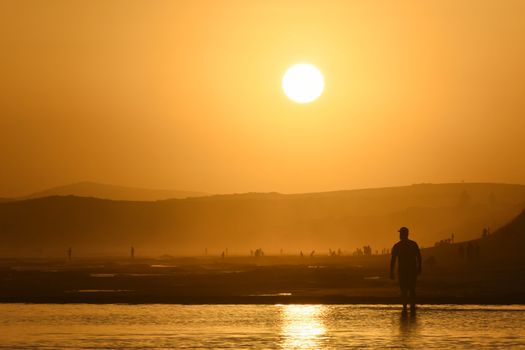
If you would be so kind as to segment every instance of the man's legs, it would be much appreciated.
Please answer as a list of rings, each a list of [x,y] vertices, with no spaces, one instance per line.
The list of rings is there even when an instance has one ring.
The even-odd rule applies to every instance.
[[[406,311],[407,307],[408,300],[408,295],[409,291],[407,287],[400,281],[401,297],[401,299],[403,307],[403,311]]]
[[[415,281],[414,282],[410,287],[409,290],[409,296],[411,312],[415,312],[416,308],[416,303],[415,305],[416,300]]]
[[[407,304],[410,304],[411,310],[415,313],[415,306],[416,292],[415,290],[416,286],[416,282],[417,276],[410,274],[399,274],[399,283],[401,291],[401,297],[403,306],[403,310],[406,311],[407,307]]]

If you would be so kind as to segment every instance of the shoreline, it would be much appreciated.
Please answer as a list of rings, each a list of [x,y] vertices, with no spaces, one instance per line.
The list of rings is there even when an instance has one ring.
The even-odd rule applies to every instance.
[[[43,260],[40,264],[16,263],[10,262],[0,268],[0,303],[69,304],[77,303],[96,304],[182,304],[186,305],[223,304],[318,304],[349,305],[370,304],[399,305],[401,301],[398,283],[390,279],[385,268],[387,260],[376,258],[333,263],[328,260],[316,259],[314,264],[290,264],[285,260],[277,260],[280,264],[259,265],[242,262],[223,264],[212,263],[204,264],[175,260],[159,263],[155,261],[143,261],[132,264],[128,262],[87,261],[73,265],[62,265]],[[417,304],[498,305],[525,305],[525,266],[521,264],[445,264],[434,266],[428,266],[418,280],[417,295]]]
[[[357,305],[400,305],[400,297],[347,296],[338,295],[324,296],[140,296],[112,295],[108,293],[88,293],[91,295],[49,296],[40,296],[0,297],[0,304],[14,303],[35,304],[133,304],[169,304],[192,305],[249,305],[296,304]],[[417,299],[417,305],[525,305],[525,296],[501,297],[457,297],[445,296],[441,297],[431,296],[422,296]]]

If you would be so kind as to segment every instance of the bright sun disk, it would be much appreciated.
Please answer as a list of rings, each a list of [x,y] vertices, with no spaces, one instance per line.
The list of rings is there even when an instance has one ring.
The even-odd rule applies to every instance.
[[[285,73],[282,80],[282,87],[286,96],[296,103],[307,103],[316,100],[322,93],[324,89],[324,78],[320,70],[312,64],[302,63],[300,64],[296,64],[290,67]]]

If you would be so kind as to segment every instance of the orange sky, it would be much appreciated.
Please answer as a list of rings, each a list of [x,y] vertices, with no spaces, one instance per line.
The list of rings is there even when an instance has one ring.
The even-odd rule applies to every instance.
[[[222,193],[256,191],[305,192],[418,183],[471,181],[525,183],[525,1],[247,1],[42,1],[4,0],[0,4],[0,196],[20,195],[56,185],[85,180],[140,187],[180,189]],[[315,102],[301,106],[286,99],[279,84],[286,67],[298,62],[312,62],[324,73],[326,86],[323,96]]]

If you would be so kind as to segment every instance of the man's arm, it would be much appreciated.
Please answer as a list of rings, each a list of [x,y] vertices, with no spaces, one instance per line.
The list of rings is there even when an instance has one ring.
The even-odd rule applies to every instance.
[[[417,262],[418,274],[421,274],[422,272],[422,259],[420,250],[417,244],[416,245],[417,249],[417,253],[416,258]]]
[[[390,278],[393,279],[394,279],[394,271],[396,263],[397,254],[397,250],[395,246],[392,249],[391,254],[390,271]]]

